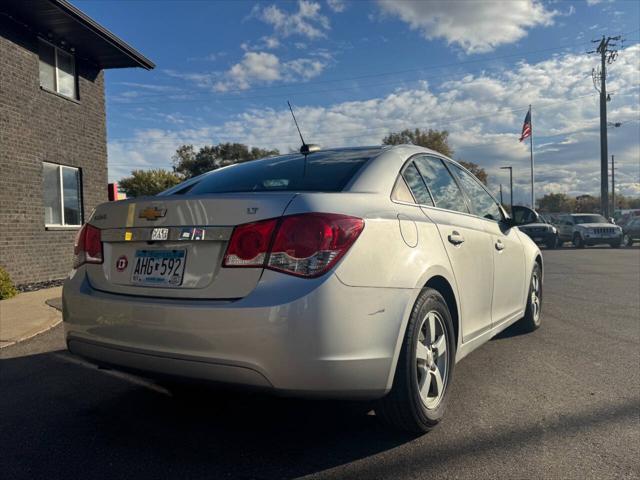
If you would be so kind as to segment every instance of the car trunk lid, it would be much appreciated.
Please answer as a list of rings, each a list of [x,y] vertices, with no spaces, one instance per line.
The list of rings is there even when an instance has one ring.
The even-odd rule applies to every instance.
[[[101,229],[104,260],[102,265],[87,265],[88,277],[94,288],[113,293],[171,298],[234,299],[244,297],[254,289],[262,273],[262,268],[221,269],[224,254],[234,226],[281,216],[295,195],[291,192],[248,192],[200,196],[148,197],[99,205],[88,222]]]

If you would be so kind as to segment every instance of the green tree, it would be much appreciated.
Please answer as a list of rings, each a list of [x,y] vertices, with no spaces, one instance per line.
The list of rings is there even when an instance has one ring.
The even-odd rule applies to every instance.
[[[460,159],[457,159],[458,162],[467,169],[479,179],[483,184],[487,185],[487,180],[488,176],[485,170],[477,164],[472,162],[467,162]]]
[[[417,128],[413,130],[408,129],[395,133],[391,133],[385,137],[382,142],[387,145],[411,144],[431,149],[449,157],[453,157],[454,152],[448,142],[449,131],[445,130],[439,130],[429,129],[425,132]]]
[[[549,193],[538,199],[537,200],[538,207],[540,211],[553,213],[560,212],[571,212],[575,208],[576,200],[569,198],[565,193]]]
[[[400,132],[392,133],[383,138],[382,143],[388,145],[411,144],[431,149],[449,157],[453,157],[454,151],[450,145],[448,139],[450,133],[446,130],[438,130],[430,129],[423,131],[417,128],[413,130],[407,129]],[[457,161],[466,168],[478,178],[483,184],[487,185],[487,174],[485,170],[477,164],[460,160]]]
[[[217,145],[203,146],[197,152],[192,145],[183,145],[178,148],[172,158],[174,171],[186,178],[190,178],[224,166],[253,160],[280,154],[277,149],[270,150],[254,147],[250,148],[244,144],[236,143],[222,143]]]
[[[126,177],[119,181],[119,187],[124,190],[128,197],[134,197],[150,195],[154,195],[180,183],[184,179],[176,173],[162,169],[153,169],[151,170],[133,170],[130,177]]]

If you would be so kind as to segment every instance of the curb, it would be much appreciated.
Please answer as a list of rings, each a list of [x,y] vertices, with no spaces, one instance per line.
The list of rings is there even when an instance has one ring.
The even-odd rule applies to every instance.
[[[62,319],[61,314],[58,314],[56,319],[45,326],[41,329],[35,332],[33,332],[13,340],[0,343],[0,350],[10,347],[35,337],[52,329],[62,323]],[[62,310],[61,300],[58,296],[58,298],[53,298],[45,301],[46,304],[59,312],[63,311]]]

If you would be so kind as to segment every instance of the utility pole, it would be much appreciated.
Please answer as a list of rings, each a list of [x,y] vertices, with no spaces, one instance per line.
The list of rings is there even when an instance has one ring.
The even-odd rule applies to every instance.
[[[592,69],[592,76],[594,86],[600,95],[600,127],[601,159],[601,214],[607,218],[609,217],[608,172],[608,155],[607,132],[607,102],[611,97],[607,95],[606,88],[606,66],[613,63],[617,57],[616,44],[612,41],[621,40],[621,36],[611,37],[603,37],[599,40],[592,41],[598,44],[597,50],[587,53],[598,53],[600,56],[601,64],[599,69]]]
[[[513,215],[513,183],[512,166],[503,166],[505,167],[500,167],[500,169],[508,169],[509,171],[510,185],[510,214]]]
[[[613,153],[611,156],[611,194],[612,202],[611,217],[615,216],[615,209],[616,211],[615,202],[615,159]]]
[[[499,187],[500,187],[499,191],[500,195],[500,203],[502,206],[504,205],[503,198],[502,184],[500,184]]]

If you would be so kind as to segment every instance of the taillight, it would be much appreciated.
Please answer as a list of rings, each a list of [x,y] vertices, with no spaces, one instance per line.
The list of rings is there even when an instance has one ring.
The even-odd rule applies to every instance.
[[[264,266],[273,234],[277,223],[277,219],[273,219],[264,221],[241,225],[235,228],[229,243],[223,262],[223,266],[228,267],[259,267]]]
[[[318,213],[307,213],[238,226],[234,230],[222,265],[226,267],[263,267],[303,277],[317,277],[329,270],[348,250],[358,237],[364,226],[364,221],[359,218],[336,214]]]
[[[73,267],[77,268],[85,263],[101,264],[103,261],[103,252],[101,238],[101,230],[89,224],[85,224],[79,231],[75,239],[74,252],[74,260]]]

